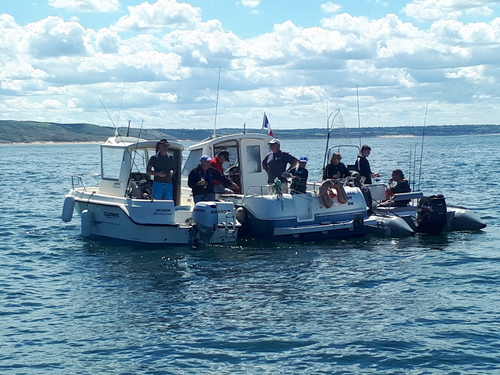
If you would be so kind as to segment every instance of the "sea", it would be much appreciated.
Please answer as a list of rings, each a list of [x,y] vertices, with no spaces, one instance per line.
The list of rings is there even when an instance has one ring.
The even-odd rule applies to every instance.
[[[145,247],[81,237],[78,216],[68,224],[60,220],[64,196],[71,187],[71,174],[99,173],[99,146],[95,144],[17,144],[0,146],[1,205],[0,212],[0,374],[495,374],[500,374],[500,224],[498,199],[500,186],[500,135],[472,136],[386,137],[360,139],[282,139],[282,149],[298,156],[308,156],[310,180],[319,179],[326,149],[337,144],[371,145],[371,168],[380,174],[379,182],[387,183],[393,169],[401,168],[415,188],[419,186],[426,195],[444,194],[447,204],[463,205],[475,211],[488,225],[483,231],[424,235],[395,239],[369,236],[355,239],[320,242],[281,243],[246,240],[230,245],[198,249],[190,247]],[[347,154],[343,154],[345,163],[352,163]]]

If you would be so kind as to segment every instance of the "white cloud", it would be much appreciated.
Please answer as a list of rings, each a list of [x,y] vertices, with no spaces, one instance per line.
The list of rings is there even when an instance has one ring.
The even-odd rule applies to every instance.
[[[257,8],[260,5],[261,1],[259,0],[241,0],[240,3],[243,7],[253,8]]]
[[[334,3],[332,2],[328,2],[326,3],[321,5],[321,10],[326,13],[332,14],[334,13],[338,13],[342,8],[342,6]]]
[[[159,0],[152,4],[145,2],[137,6],[128,6],[129,15],[120,18],[113,28],[119,31],[129,30],[136,31],[152,29],[171,28],[190,28],[200,22],[201,18],[201,10],[186,3],[179,3],[175,0]]]
[[[120,5],[119,0],[48,0],[49,5],[55,8],[62,8],[74,12],[100,12],[100,13],[116,11]]]
[[[0,101],[0,111],[7,117],[17,119],[27,113],[38,120],[79,121],[109,124],[98,98],[100,94],[111,112],[119,109],[123,90],[122,117],[138,122],[144,119],[146,127],[153,127],[167,117],[171,127],[185,127],[189,117],[189,127],[201,127],[212,122],[219,66],[221,69],[221,86],[218,124],[222,126],[234,126],[244,122],[260,122],[263,108],[272,109],[271,116],[288,121],[288,126],[322,126],[325,102],[349,110],[343,111],[345,123],[354,122],[357,85],[362,105],[371,118],[370,125],[401,125],[401,113],[405,113],[404,124],[416,125],[410,114],[413,108],[429,102],[435,105],[443,115],[432,123],[454,121],[457,103],[471,108],[480,120],[488,113],[487,104],[474,102],[500,96],[500,71],[497,57],[500,50],[500,18],[487,22],[470,22],[442,19],[423,29],[392,14],[376,19],[340,14],[334,3],[322,4],[333,12],[314,27],[300,27],[291,21],[278,23],[267,33],[248,39],[226,31],[219,20],[202,21],[200,9],[172,0],[160,0],[128,8],[129,15],[121,18],[114,27],[95,30],[76,22],[66,22],[58,17],[49,17],[20,27],[11,16],[0,14],[0,93],[5,100]]]
[[[78,23],[74,22],[64,22],[60,17],[50,17],[35,23],[29,24],[26,28],[29,34],[29,50],[32,55],[37,58],[45,58],[75,55],[85,55],[87,51],[84,41],[84,37],[86,32],[84,28]]]
[[[492,6],[500,4],[500,1],[496,0],[414,0],[405,6],[402,11],[405,14],[421,22],[431,22],[446,19],[457,19],[464,15],[482,15],[480,16],[490,15],[493,13]]]

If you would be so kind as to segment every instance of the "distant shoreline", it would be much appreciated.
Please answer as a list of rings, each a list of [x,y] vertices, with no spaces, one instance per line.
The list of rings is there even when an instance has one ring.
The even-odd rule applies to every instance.
[[[67,145],[90,144],[103,144],[109,137],[99,141],[43,141],[21,142],[0,142],[0,146],[19,145]],[[364,135],[363,138],[418,138],[422,135],[404,134],[398,135]],[[500,133],[495,132],[493,133],[469,134],[442,134],[438,135],[434,134],[430,134],[425,136],[461,136],[459,137],[475,135],[476,136],[498,136]],[[175,139],[171,138],[171,141],[182,144],[183,143],[194,143],[201,142],[203,139]],[[305,136],[300,139],[325,139],[327,136]],[[283,140],[291,140],[298,139],[297,137],[281,136],[279,138]],[[358,136],[349,136],[349,138],[355,138]]]
[[[67,124],[40,122],[0,120],[0,145],[13,144],[71,144],[102,143],[115,134],[128,134],[132,137],[139,137],[143,139],[152,140],[165,138],[181,143],[199,142],[213,136],[213,130],[207,129],[159,129],[113,128],[89,124]],[[334,128],[329,131],[325,128],[289,129],[274,129],[274,137],[288,140],[299,139],[324,139],[328,137],[333,138],[344,139],[346,135],[350,138],[374,138],[379,137],[404,138],[428,136],[461,136],[496,135],[500,134],[500,125],[484,124],[486,125],[437,125],[417,126],[375,127],[355,128]],[[242,133],[242,129],[236,128],[221,128],[217,130],[217,136],[226,136],[237,133]],[[247,128],[246,133],[268,134],[265,130],[257,128]]]

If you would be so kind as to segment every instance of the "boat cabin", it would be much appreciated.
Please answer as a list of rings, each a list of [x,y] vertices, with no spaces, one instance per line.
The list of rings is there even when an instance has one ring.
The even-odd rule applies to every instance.
[[[98,193],[108,195],[119,197],[125,197],[139,199],[151,199],[152,179],[146,172],[147,165],[150,157],[156,154],[156,147],[157,141],[151,141],[130,137],[124,137],[116,136],[108,139],[105,143],[101,145],[101,179]],[[181,180],[179,171],[181,171],[183,146],[177,143],[169,141],[169,153],[173,155],[175,163],[175,172],[173,178],[173,182],[174,202],[180,202],[181,188]]]
[[[202,155],[206,155],[213,157],[220,151],[224,150],[229,152],[230,158],[230,162],[223,164],[223,169],[224,175],[240,186],[240,194],[262,194],[267,192],[267,173],[262,167],[262,160],[270,151],[268,143],[273,137],[261,134],[249,134],[241,133],[209,139],[189,147],[189,155],[182,172],[182,176],[186,181],[191,170],[195,168],[199,163]]]

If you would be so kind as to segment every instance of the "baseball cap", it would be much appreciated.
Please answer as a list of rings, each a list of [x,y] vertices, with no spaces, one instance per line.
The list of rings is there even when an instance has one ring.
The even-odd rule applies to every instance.
[[[302,156],[301,158],[300,156],[299,162],[303,162],[307,163],[308,161],[308,157],[304,156]]]
[[[200,159],[200,161],[210,161],[212,158],[210,156],[206,155],[202,155]]]
[[[280,145],[280,141],[277,139],[273,139],[267,143],[272,144],[276,144]]]

